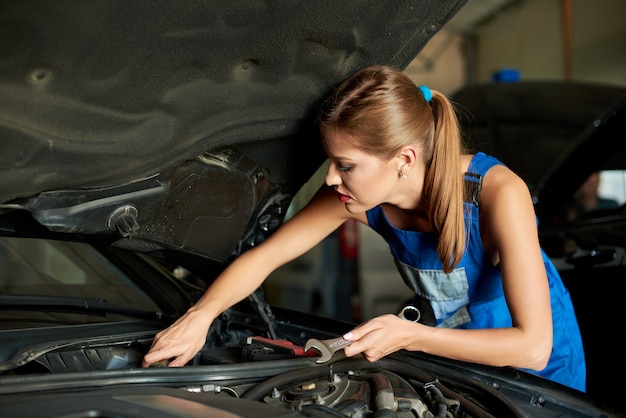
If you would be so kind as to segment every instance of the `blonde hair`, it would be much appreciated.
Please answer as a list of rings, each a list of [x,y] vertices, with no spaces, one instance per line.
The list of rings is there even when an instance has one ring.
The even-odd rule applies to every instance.
[[[439,238],[437,252],[445,272],[450,273],[460,261],[465,250],[466,234],[463,209],[463,177],[459,171],[461,154],[465,151],[462,145],[457,117],[452,103],[440,92],[431,89],[432,98],[427,102],[421,90],[402,72],[388,66],[371,66],[360,71],[340,84],[323,103],[318,114],[318,122],[323,142],[332,131],[340,131],[358,139],[357,146],[365,152],[385,160],[392,159],[404,145],[414,145],[421,151],[426,169],[423,197],[428,204],[428,216],[435,232]]]

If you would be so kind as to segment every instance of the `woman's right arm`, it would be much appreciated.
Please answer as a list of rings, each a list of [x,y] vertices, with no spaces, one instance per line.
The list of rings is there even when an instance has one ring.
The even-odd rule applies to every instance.
[[[143,363],[144,368],[156,362],[171,359],[169,366],[184,366],[204,345],[207,333],[212,322],[219,314],[255,291],[275,269],[303,254],[321,241],[351,216],[332,190],[323,186],[306,206],[262,243],[242,254],[226,268],[198,301],[181,317],[173,324],[156,335],[151,348],[144,358]]]

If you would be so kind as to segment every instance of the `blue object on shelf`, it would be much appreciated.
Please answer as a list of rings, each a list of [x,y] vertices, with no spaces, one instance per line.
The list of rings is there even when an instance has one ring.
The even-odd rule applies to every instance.
[[[497,71],[493,73],[492,78],[493,83],[507,83],[516,82],[520,81],[521,76],[519,70],[512,68],[505,68]]]

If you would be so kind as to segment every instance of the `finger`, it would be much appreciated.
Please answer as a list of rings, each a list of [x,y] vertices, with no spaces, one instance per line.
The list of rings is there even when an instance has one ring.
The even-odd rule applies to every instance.
[[[361,353],[365,350],[367,349],[367,345],[365,344],[360,340],[356,340],[351,344],[349,345],[344,348],[344,353],[347,357],[351,357]]]
[[[352,341],[354,342],[359,340],[360,339],[370,331],[367,326],[367,323],[363,323],[347,333],[343,335],[343,338],[347,340]]]
[[[357,341],[359,340],[368,334],[381,328],[384,327],[384,323],[381,319],[381,317],[377,317],[359,325],[351,331],[342,336],[346,339],[350,341]]]
[[[157,362],[162,361],[162,359],[152,353],[150,353],[145,355],[142,361],[142,367],[146,368]]]
[[[168,360],[173,357],[179,356],[181,350],[176,347],[170,347],[172,348],[152,349],[144,356],[142,364],[150,365],[157,362],[164,361]]]
[[[349,341],[354,341],[358,340],[358,338],[355,334],[354,330],[346,333],[342,336],[343,338]]]
[[[182,354],[173,360],[169,362],[168,367],[182,367],[186,365],[191,359],[191,357],[186,354]]]
[[[151,352],[157,349],[157,348],[161,343],[161,339],[164,338],[165,340],[165,331],[167,330],[163,330],[155,335],[152,342],[150,350]]]
[[[365,352],[364,351],[363,356],[367,361],[371,362],[375,362],[379,360],[384,356],[380,355],[370,355]]]

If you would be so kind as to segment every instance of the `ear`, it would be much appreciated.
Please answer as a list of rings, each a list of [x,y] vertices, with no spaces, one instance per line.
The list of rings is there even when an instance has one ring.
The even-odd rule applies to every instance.
[[[398,168],[397,166],[398,171],[409,169],[414,165],[416,161],[418,156],[417,149],[412,146],[405,146],[399,150],[397,154]]]

